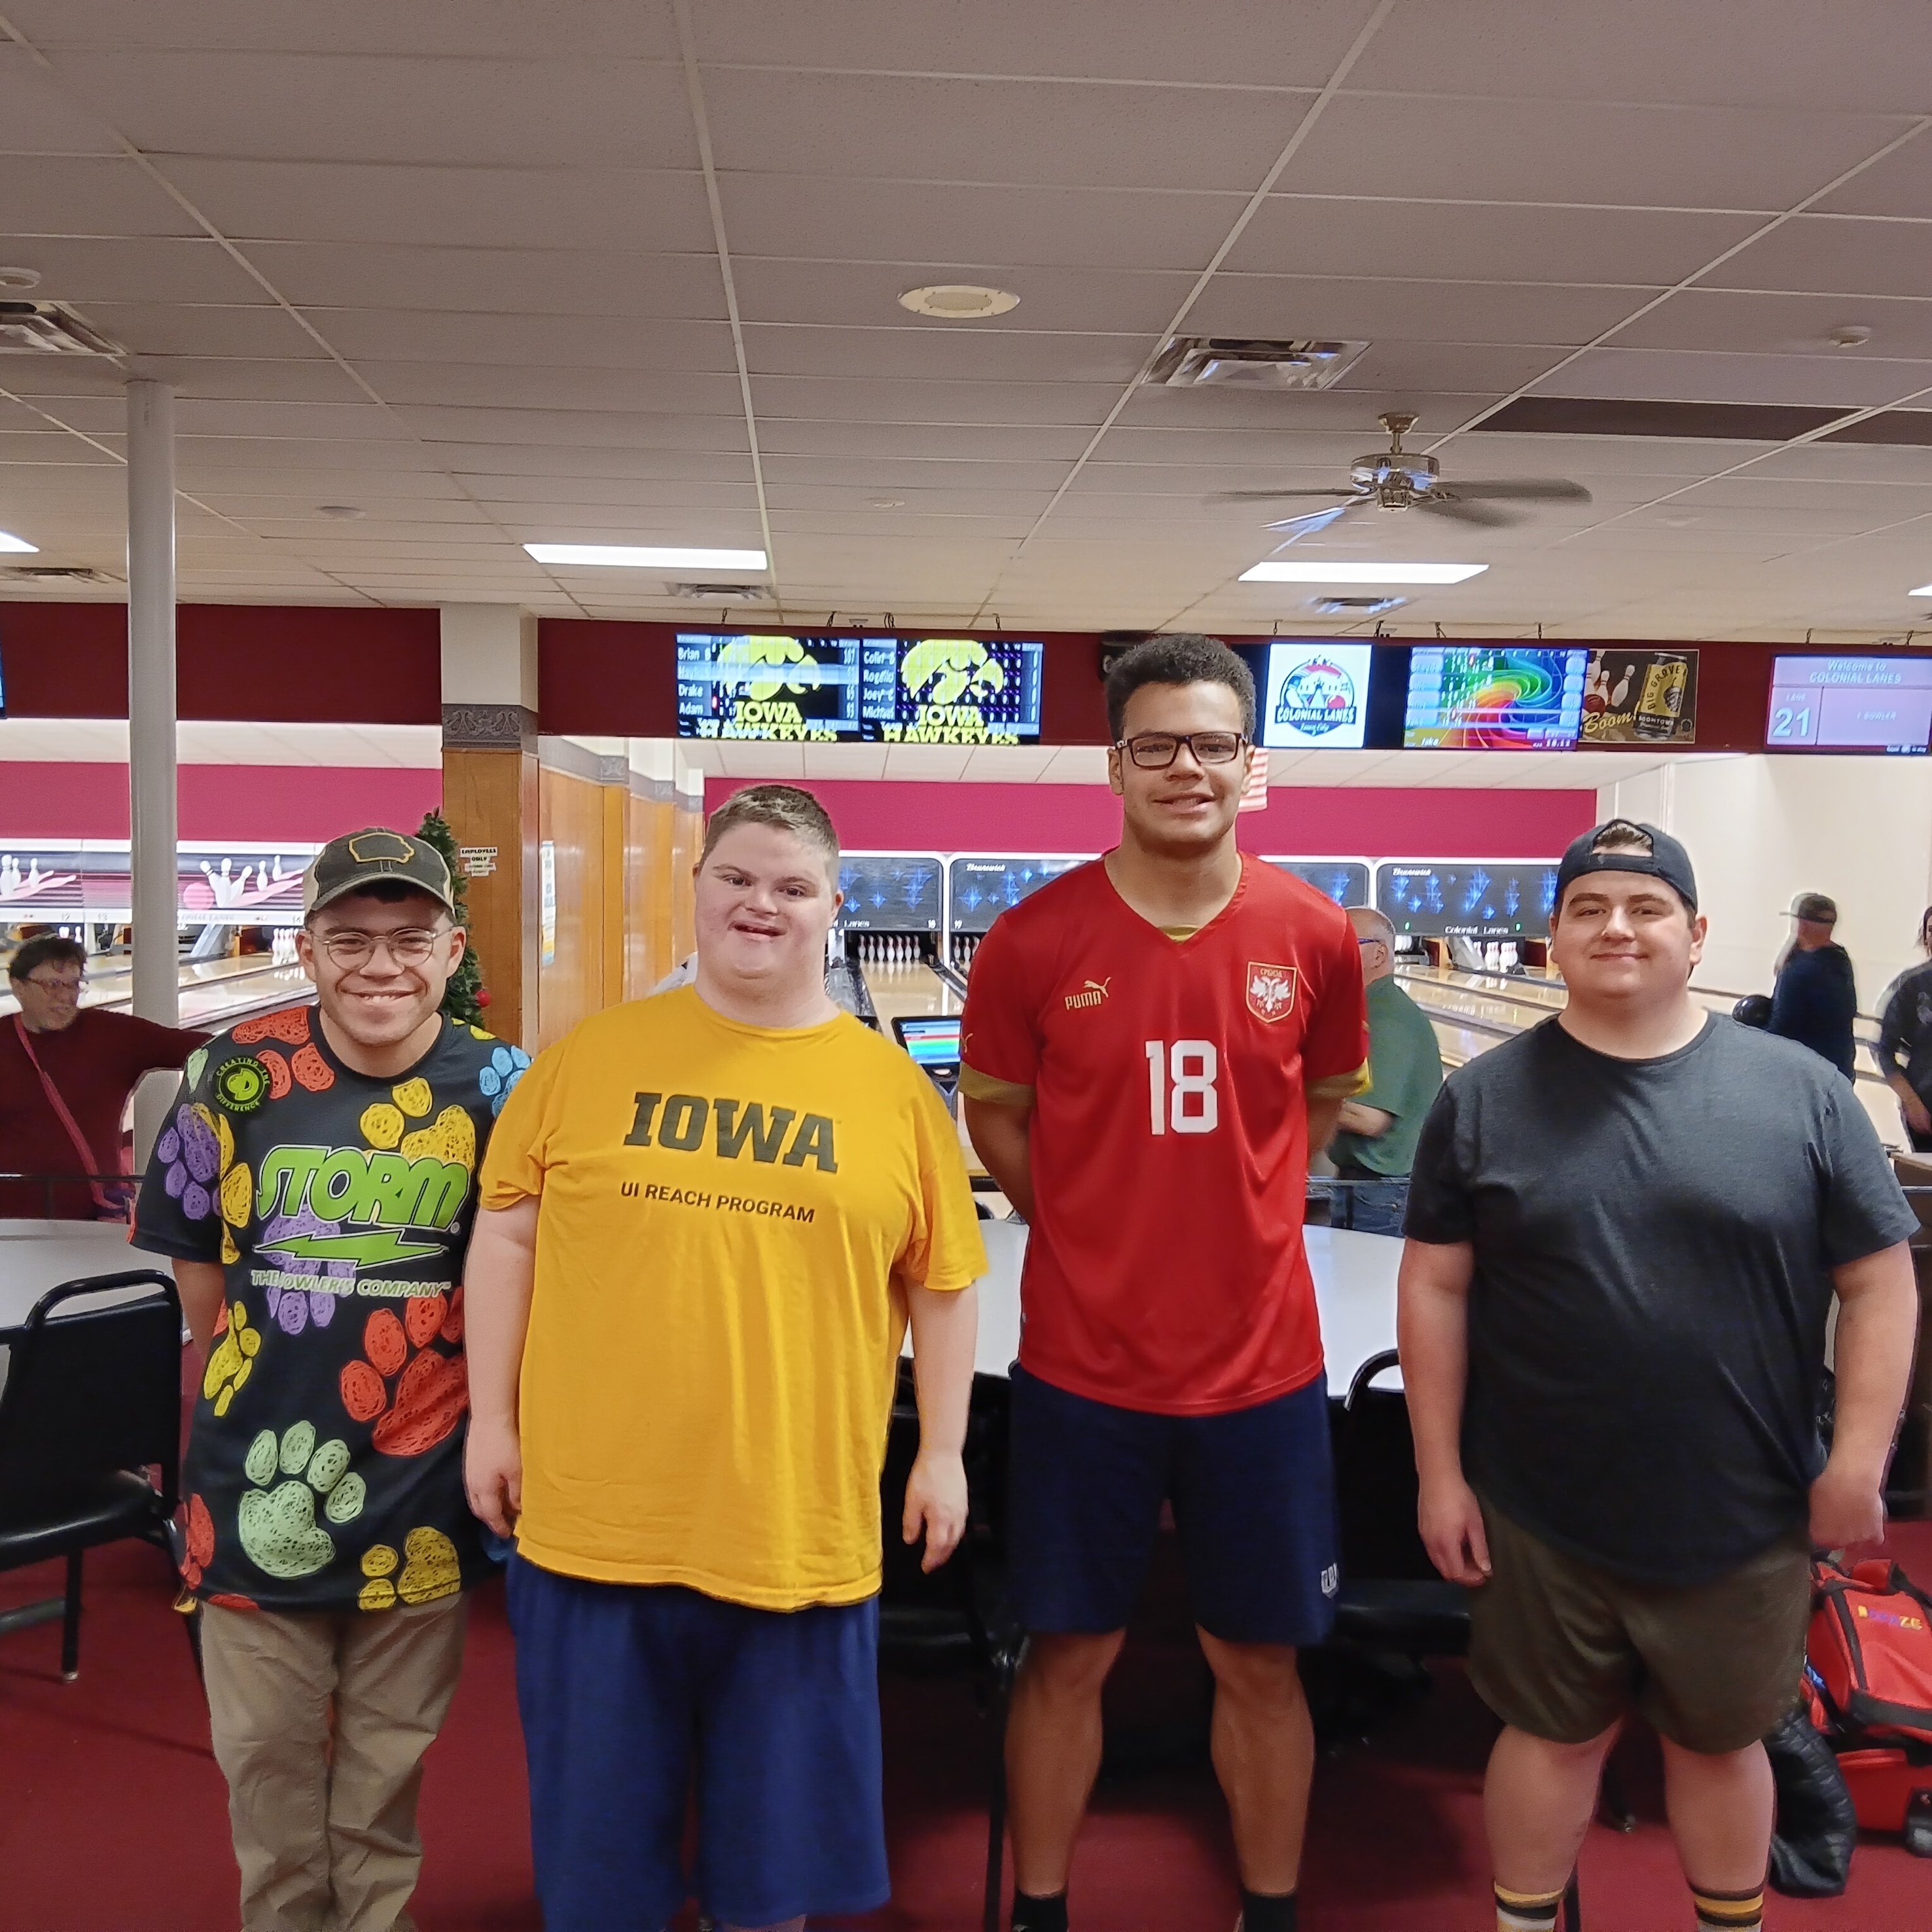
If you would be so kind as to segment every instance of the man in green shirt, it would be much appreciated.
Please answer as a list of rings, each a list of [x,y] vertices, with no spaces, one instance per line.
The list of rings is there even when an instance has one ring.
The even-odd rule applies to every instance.
[[[1340,1178],[1354,1184],[1336,1193],[1333,1223],[1358,1231],[1400,1237],[1412,1161],[1424,1122],[1444,1077],[1433,1026],[1394,978],[1394,933],[1388,919],[1375,909],[1357,907],[1348,913],[1357,935],[1365,982],[1370,1039],[1370,1084],[1368,1090],[1342,1104],[1338,1130],[1328,1149]]]

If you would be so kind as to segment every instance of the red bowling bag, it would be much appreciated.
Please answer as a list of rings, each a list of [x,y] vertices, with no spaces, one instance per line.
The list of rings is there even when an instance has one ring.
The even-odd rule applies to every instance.
[[[1932,1804],[1932,1600],[1896,1564],[1880,1558],[1844,1569],[1822,1561],[1814,1564],[1814,1614],[1808,1638],[1808,1684],[1819,1708],[1814,1714],[1837,1748],[1839,1765],[1863,1827],[1895,1832],[1907,1830],[1916,1851]]]

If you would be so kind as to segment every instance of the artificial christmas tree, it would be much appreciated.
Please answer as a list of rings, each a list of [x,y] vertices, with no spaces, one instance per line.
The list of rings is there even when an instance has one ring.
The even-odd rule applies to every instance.
[[[487,1003],[478,956],[472,941],[448,982],[440,1010],[456,1021],[476,1027],[482,1024],[483,1006]],[[454,886],[455,922],[467,928],[468,918],[464,875],[460,866],[458,848],[453,831],[440,813],[432,811],[424,816],[416,836],[444,858]]]

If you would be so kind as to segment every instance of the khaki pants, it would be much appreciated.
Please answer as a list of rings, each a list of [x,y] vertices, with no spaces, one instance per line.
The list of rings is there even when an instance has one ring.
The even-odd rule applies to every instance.
[[[446,1718],[459,1676],[466,1617],[463,1598],[376,1612],[275,1613],[202,1606],[202,1653],[215,1756],[230,1785],[231,1826],[240,1874],[242,1932],[412,1932],[405,1908],[416,1882],[422,1852],[416,1821],[422,1757]]]

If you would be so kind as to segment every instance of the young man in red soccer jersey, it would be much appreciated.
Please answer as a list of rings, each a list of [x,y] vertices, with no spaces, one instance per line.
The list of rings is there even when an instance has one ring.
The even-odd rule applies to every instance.
[[[1247,1932],[1291,1932],[1313,1744],[1294,1650],[1328,1634],[1337,1564],[1322,1340],[1301,1228],[1309,1149],[1328,1141],[1342,1101],[1367,1083],[1365,1001],[1354,932],[1344,913],[1310,887],[1237,850],[1234,827],[1255,731],[1255,686],[1243,662],[1219,641],[1192,634],[1154,638],[1124,656],[1108,678],[1111,782],[1124,808],[1120,846],[1046,887],[995,922],[975,959],[964,1018],[962,1083],[970,1134],[988,1170],[1029,1223],[1021,1360],[1013,1368],[1011,1544],[1016,1604],[1030,1632],[1008,1733],[1017,1932],[1064,1932],[1072,1844],[1101,1760],[1101,1691],[1144,1575],[1165,1501],[1173,1505],[1202,1644],[1217,1680],[1212,1750],[1232,1812]]]

